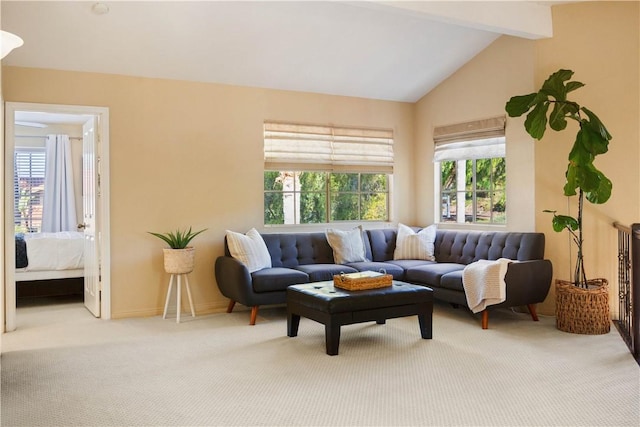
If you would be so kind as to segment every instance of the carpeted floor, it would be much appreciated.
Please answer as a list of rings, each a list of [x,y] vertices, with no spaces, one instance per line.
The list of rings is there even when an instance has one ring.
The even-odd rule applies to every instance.
[[[616,331],[600,336],[581,336],[556,331],[553,318],[544,317],[533,323],[528,315],[504,310],[492,313],[489,330],[481,330],[478,319],[465,310],[437,304],[434,315],[434,339],[420,340],[417,317],[390,319],[385,326],[368,323],[343,327],[339,356],[325,355],[323,325],[302,318],[298,338],[287,338],[284,308],[261,309],[256,327],[248,326],[248,311],[195,317],[177,325],[173,319],[151,318],[104,321],[92,318],[80,303],[25,308],[18,310],[18,330],[2,336],[1,426],[201,426],[228,425],[312,426],[390,425],[439,426],[635,426],[640,425],[640,369]]]

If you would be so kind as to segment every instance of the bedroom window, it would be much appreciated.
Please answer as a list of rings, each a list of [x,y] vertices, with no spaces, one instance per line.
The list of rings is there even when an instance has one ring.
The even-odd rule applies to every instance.
[[[41,231],[45,173],[45,152],[44,148],[16,148],[14,154],[14,216],[15,232],[28,233]]]
[[[437,200],[436,204],[439,208],[439,222],[444,223],[506,224],[507,218],[505,141],[504,129],[504,116],[480,121],[434,128],[435,149],[434,153],[436,190]]]
[[[265,160],[264,183],[264,225],[285,224],[315,224],[345,221],[389,221],[390,177],[393,171],[393,133],[389,130],[365,129],[266,122],[264,126],[264,152]]]

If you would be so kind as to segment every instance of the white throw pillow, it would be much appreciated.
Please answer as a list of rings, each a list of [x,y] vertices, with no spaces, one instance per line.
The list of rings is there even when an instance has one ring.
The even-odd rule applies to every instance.
[[[367,261],[365,247],[362,235],[362,227],[360,226],[348,231],[343,231],[336,229],[326,229],[326,237],[329,244],[333,250],[334,261],[338,264],[344,264],[352,262],[362,262]]]
[[[436,237],[436,225],[431,225],[421,230],[417,233],[409,227],[402,224],[398,224],[398,228],[396,240],[396,247],[394,253],[394,260],[405,259],[413,259],[435,261],[434,250],[434,245]]]
[[[262,237],[255,228],[251,228],[245,235],[228,230],[226,231],[227,243],[231,256],[245,265],[250,273],[264,268],[268,268],[272,267],[271,258],[266,245]]]

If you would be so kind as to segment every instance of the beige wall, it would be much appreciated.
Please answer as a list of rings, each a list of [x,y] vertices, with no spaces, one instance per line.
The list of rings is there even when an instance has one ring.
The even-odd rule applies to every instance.
[[[575,71],[574,78],[587,85],[575,92],[575,100],[597,114],[613,136],[608,153],[597,158],[596,164],[613,182],[612,198],[604,205],[586,204],[584,210],[585,241],[584,245],[586,273],[590,277],[604,277],[614,286],[617,279],[617,236],[612,224],[615,220],[627,225],[640,221],[640,174],[638,166],[640,158],[639,118],[640,114],[639,60],[640,44],[640,4],[636,2],[586,2],[553,7],[554,38],[536,42],[535,84],[538,88],[550,74],[561,67]],[[576,124],[570,123],[567,131],[558,133],[551,131],[536,145],[536,204],[539,208],[536,213],[536,228],[547,235],[547,256],[553,261],[555,277],[570,279],[572,266],[567,255],[570,243],[566,233],[553,233],[548,215],[541,213],[539,209],[556,209],[561,212],[567,212],[567,200],[562,194],[567,156],[577,131]],[[570,211],[574,216],[577,208],[572,204]],[[575,250],[573,245],[571,258],[575,258]],[[553,299],[549,298],[547,306],[551,307]],[[612,291],[612,301],[618,301]],[[614,302],[611,309],[617,310]]]
[[[215,259],[223,250],[222,245],[225,229],[245,231],[252,227],[263,228],[263,149],[262,126],[264,120],[271,120],[390,128],[394,130],[396,163],[392,220],[413,224],[414,212],[412,181],[413,104],[400,103],[189,82],[36,69],[6,67],[2,76],[5,101],[102,106],[110,108],[112,317],[155,315],[161,313],[168,279],[162,268],[162,242],[145,233],[149,231],[165,232],[179,227],[210,228],[193,242],[197,250],[196,267],[190,278],[197,313],[223,309],[227,303],[220,295],[214,280],[213,265]]]
[[[529,93],[537,89],[550,74],[560,68],[569,68],[576,72],[574,78],[585,83],[585,87],[576,92],[576,100],[598,114],[613,135],[609,153],[597,160],[597,164],[614,183],[613,196],[607,204],[585,207],[585,244],[587,273],[591,277],[605,277],[611,282],[617,279],[616,238],[611,222],[617,221],[627,224],[640,221],[639,130],[639,2],[587,2],[553,7],[554,38],[534,42],[503,36],[418,102],[416,108],[416,160],[421,166],[416,166],[417,212],[418,224],[433,221],[433,171],[429,161],[433,151],[432,130],[434,126],[481,118],[503,113],[505,103],[511,96]],[[546,234],[546,256],[553,261],[555,277],[569,279],[571,268],[568,255],[569,243],[568,234],[552,232],[549,214],[542,213],[542,209],[555,209],[566,213],[567,201],[562,192],[568,154],[577,129],[560,133],[549,131],[543,140],[534,142],[523,130],[524,117],[507,121],[508,228],[540,231]],[[542,314],[554,314],[554,290],[540,308]]]
[[[512,94],[533,92],[533,59],[534,45],[531,41],[504,36],[500,38],[419,101],[416,105],[416,162],[417,219],[420,224],[433,223],[438,217],[434,210],[434,197],[433,131],[434,127],[504,115],[504,105]],[[534,213],[535,209],[533,197],[534,187],[533,182],[534,168],[533,164],[534,144],[523,128],[524,119],[509,119],[506,128],[507,154],[507,225],[492,228],[525,231],[533,231],[535,226]],[[440,227],[453,227],[449,223]]]

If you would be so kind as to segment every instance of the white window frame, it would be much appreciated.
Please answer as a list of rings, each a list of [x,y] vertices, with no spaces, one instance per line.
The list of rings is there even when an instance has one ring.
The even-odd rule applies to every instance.
[[[466,173],[465,162],[469,160],[504,158],[506,163],[506,147],[505,128],[506,120],[504,116],[437,127],[433,131],[434,146],[434,214],[435,222],[445,225],[492,226],[507,227],[508,216],[504,222],[476,222],[477,213],[475,163],[473,169],[473,213],[471,222],[466,222],[466,200],[464,196],[468,192],[465,187],[465,179],[461,179]],[[443,198],[441,178],[441,165],[442,161],[456,161],[456,204],[457,208],[455,221],[442,221]],[[505,183],[505,196],[507,183]],[[505,206],[505,214],[508,207]]]
[[[482,192],[494,193],[497,192],[504,192],[506,197],[506,181],[504,189],[497,190],[493,189],[478,189],[476,186],[476,167],[474,162],[472,169],[472,175],[473,189],[469,190],[465,188],[466,176],[466,161],[475,161],[484,159],[491,160],[498,158],[502,158],[506,160],[506,156],[498,156],[487,158],[452,160],[456,162],[456,190],[454,191],[456,196],[456,221],[444,221],[442,213],[444,194],[441,184],[442,171],[441,170],[442,162],[435,162],[436,185],[438,201],[438,209],[436,213],[437,222],[443,224],[469,224],[476,225],[507,226],[506,217],[505,222],[483,221],[478,221],[476,216],[478,211],[477,200],[477,193]],[[471,222],[466,220],[466,194],[470,192],[473,194]]]

